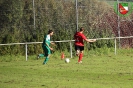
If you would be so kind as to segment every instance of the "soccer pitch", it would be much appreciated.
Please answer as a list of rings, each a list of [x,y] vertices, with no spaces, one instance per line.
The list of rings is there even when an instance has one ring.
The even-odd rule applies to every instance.
[[[43,58],[37,59],[39,60],[34,59],[30,59],[27,61],[12,61],[8,62],[2,61],[0,63],[0,88],[133,88],[133,55],[131,54],[119,54],[117,55],[85,55],[83,59],[83,63],[81,64],[77,64],[77,57],[72,57],[74,58],[70,59],[70,63],[65,63],[65,61],[60,59],[60,57],[55,57],[57,56],[52,55],[50,59],[46,65],[42,65],[43,60],[45,60]],[[31,58],[35,58],[35,55],[34,57]]]

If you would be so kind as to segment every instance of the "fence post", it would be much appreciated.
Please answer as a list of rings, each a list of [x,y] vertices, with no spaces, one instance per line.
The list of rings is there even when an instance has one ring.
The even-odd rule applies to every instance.
[[[26,62],[27,60],[27,42],[25,45],[25,49],[26,51],[25,50],[26,58]]]
[[[72,45],[70,40],[70,56],[72,59]]]
[[[117,44],[116,39],[115,37],[115,56],[116,54],[116,50],[117,46],[116,42]]]

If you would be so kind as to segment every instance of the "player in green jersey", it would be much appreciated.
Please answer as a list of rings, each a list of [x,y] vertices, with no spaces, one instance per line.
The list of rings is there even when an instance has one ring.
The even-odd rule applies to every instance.
[[[49,30],[47,35],[44,36],[44,39],[42,45],[43,50],[45,54],[44,54],[46,58],[45,59],[43,63],[44,64],[46,64],[49,59],[51,53],[51,49],[52,50],[54,49],[50,47],[50,44],[54,44],[54,43],[50,41],[50,37],[53,35],[53,31],[51,30]]]

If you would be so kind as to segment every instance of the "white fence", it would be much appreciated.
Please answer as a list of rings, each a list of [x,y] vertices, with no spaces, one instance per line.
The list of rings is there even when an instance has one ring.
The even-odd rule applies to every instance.
[[[25,43],[12,43],[4,44],[0,44],[0,46],[7,45],[25,45],[25,52],[26,62],[28,59],[28,54],[27,53],[28,49],[27,51],[28,44],[38,44],[43,42],[27,42]],[[96,41],[101,40],[105,40],[114,39],[115,48],[114,46],[115,51],[114,54],[116,55],[117,44],[116,40],[117,42],[117,39],[121,39],[124,38],[122,39],[129,38],[133,38],[133,36],[128,36],[126,37],[119,37],[105,38],[95,38],[98,40]],[[70,56],[72,59],[72,42],[74,42],[74,40],[64,40],[62,41],[53,41],[56,42],[70,42]]]

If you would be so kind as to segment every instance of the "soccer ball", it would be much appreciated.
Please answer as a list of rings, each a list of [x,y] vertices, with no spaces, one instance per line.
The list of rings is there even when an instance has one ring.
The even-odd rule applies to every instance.
[[[65,60],[66,63],[69,63],[70,61],[69,57],[68,59],[67,57]]]

